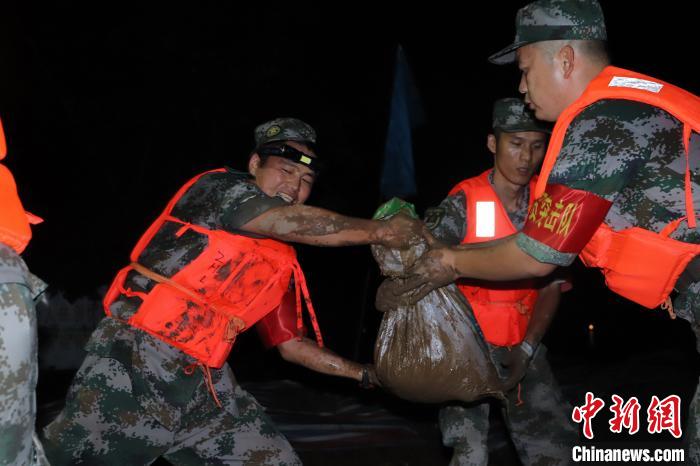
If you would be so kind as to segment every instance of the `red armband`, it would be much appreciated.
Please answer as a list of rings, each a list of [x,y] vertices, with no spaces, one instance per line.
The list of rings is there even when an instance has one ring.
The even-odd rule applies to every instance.
[[[541,197],[534,201],[528,212],[528,217],[522,232],[533,239],[563,253],[573,253],[578,254],[588,242],[605,217],[612,203],[590,192],[572,189],[560,184],[549,184]]]
[[[296,298],[294,288],[285,294],[279,307],[266,315],[266,316],[256,323],[255,327],[262,341],[266,348],[271,348],[297,337],[306,335],[306,328],[302,328],[302,334],[298,336],[297,323]]]

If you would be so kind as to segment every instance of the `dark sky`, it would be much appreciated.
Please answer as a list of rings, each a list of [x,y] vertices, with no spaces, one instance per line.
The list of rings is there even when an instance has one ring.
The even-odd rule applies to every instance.
[[[0,108],[10,149],[6,162],[16,176],[25,207],[45,218],[25,256],[32,270],[69,296],[92,292],[109,281],[126,260],[135,241],[182,183],[201,171],[226,165],[242,169],[252,144],[252,127],[275,116],[295,116],[310,122],[319,133],[321,155],[330,162],[309,203],[357,216],[370,216],[379,201],[378,188],[396,45],[403,44],[424,104],[426,124],[414,133],[420,209],[438,202],[457,181],[479,173],[490,161],[484,146],[490,123],[491,102],[497,98],[516,95],[517,69],[490,65],[485,57],[513,41],[515,11],[527,2],[496,1],[460,4],[444,2],[340,3],[327,1],[325,6],[296,2],[190,2],[158,8],[124,2],[4,2],[0,18]],[[651,74],[699,94],[697,36],[698,16],[685,1],[649,2],[602,0],[615,64]],[[302,260],[324,324],[332,319],[339,327],[356,326],[358,310],[364,305],[366,286],[371,292],[377,277],[365,278],[372,265],[368,248],[301,250]]]

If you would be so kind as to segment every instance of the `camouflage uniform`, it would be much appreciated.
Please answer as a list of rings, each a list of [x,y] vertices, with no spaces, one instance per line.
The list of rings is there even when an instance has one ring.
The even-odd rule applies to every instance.
[[[604,221],[615,230],[636,226],[657,232],[670,222],[686,215],[684,190],[685,156],[682,123],[664,110],[639,102],[619,100],[603,100],[590,105],[573,120],[566,132],[562,147],[548,182],[593,193],[613,203]],[[521,9],[516,18],[516,43],[489,57],[491,61],[498,64],[513,62],[517,48],[528,43],[559,39],[606,40],[606,33],[602,10],[596,0],[538,0]],[[698,353],[700,350],[700,283],[695,283],[673,300],[676,314],[689,322],[696,336]],[[519,247],[539,261],[562,265],[570,265],[577,255],[561,253],[520,232],[517,241]],[[689,443],[688,455],[692,464],[700,464],[700,391],[695,391],[684,436]],[[700,135],[693,133],[690,140],[690,168],[694,206],[700,205]],[[700,233],[683,223],[670,237],[689,243],[700,243]]]
[[[33,300],[40,295],[46,287],[44,283],[29,272],[23,260],[9,247],[0,242],[0,465],[22,466],[40,464],[48,464],[43,456],[41,445],[37,440],[33,441],[36,413],[35,391],[38,373],[37,358],[37,320]]]
[[[112,318],[104,318],[85,347],[88,353],[70,388],[63,411],[44,431],[46,452],[53,465],[130,465],[149,464],[161,455],[175,465],[299,465],[300,461],[289,443],[275,427],[256,400],[238,385],[227,363],[220,370],[210,369],[211,387],[207,384],[207,371],[198,369],[195,359],[155,337]],[[282,199],[268,197],[252,182],[248,174],[227,170],[205,174],[187,190],[174,207],[173,215],[190,223],[241,234],[240,227],[269,209],[287,204]],[[159,274],[170,277],[199,255],[208,240],[203,235],[186,233],[177,237],[165,225],[154,237],[139,257],[139,262]],[[286,139],[309,140],[314,130],[297,120],[277,119],[256,129],[257,144],[275,141],[281,135]],[[140,299],[121,295],[110,307],[113,317],[125,321],[138,310]],[[156,284],[144,276],[132,271],[124,286],[136,291],[148,291]],[[213,400],[212,388],[223,407],[218,408]]]
[[[547,361],[545,345],[539,345],[520,385],[506,394],[508,400],[500,407],[511,438],[524,465],[537,464],[560,465],[567,464],[571,453],[571,447],[577,442],[577,432],[568,418],[571,408],[561,393]],[[444,445],[454,449],[451,465],[472,466],[489,464],[487,443],[490,406],[488,402],[466,404],[457,404],[441,408],[439,420]],[[435,236],[449,245],[459,245],[467,233],[466,200],[461,191],[444,199],[439,206],[426,212],[426,222]],[[511,132],[522,131],[537,131],[548,132],[548,126],[533,118],[520,99],[501,99],[494,104],[493,128]],[[508,213],[510,220],[517,229],[521,229],[525,222],[529,197],[529,185],[521,193],[520,210]],[[496,367],[500,370],[500,362],[509,348],[496,346],[486,342]],[[493,186],[493,170],[488,177]],[[550,429],[553,422],[560,428]]]
[[[685,154],[682,139],[683,127],[679,121],[663,110],[637,102],[617,100],[598,101],[586,109],[573,121],[566,134],[562,149],[548,181],[597,194],[613,203],[604,221],[616,231],[636,225],[652,231],[660,231],[666,224],[685,215],[684,186]],[[686,291],[678,295],[674,301],[674,308],[677,316],[689,321],[696,336],[696,343],[700,353],[700,283],[695,283]],[[575,258],[575,254],[562,254],[521,233],[517,239],[518,245],[526,252],[541,261],[568,266]],[[700,440],[698,433],[700,418],[696,412],[699,406],[700,393],[697,389],[691,405],[684,436],[690,443],[689,456],[696,464],[700,464]],[[691,179],[695,205],[700,205],[700,179],[697,174],[700,167],[700,135],[691,135]],[[700,243],[700,235],[697,230],[690,230],[684,222],[670,237],[690,243]]]

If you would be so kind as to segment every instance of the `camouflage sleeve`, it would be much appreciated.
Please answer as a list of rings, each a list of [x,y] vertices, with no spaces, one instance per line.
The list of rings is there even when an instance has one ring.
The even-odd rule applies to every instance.
[[[272,208],[288,205],[285,201],[280,198],[268,196],[257,186],[245,177],[240,177],[240,179],[229,188],[224,197],[220,213],[222,227],[230,231],[234,231],[239,230],[245,224]]]
[[[567,130],[561,150],[549,179],[549,184],[559,184],[575,189],[592,193],[613,203],[620,193],[630,182],[649,158],[655,135],[653,123],[643,117],[654,108],[637,102],[617,100],[604,100],[591,105],[575,118]],[[570,265],[576,257],[577,253],[562,253],[542,243],[523,233],[519,233],[517,240],[518,247],[539,261],[565,266]]]
[[[23,260],[12,248],[4,244],[0,243],[0,284],[7,284],[11,283],[24,285],[28,288],[33,299],[37,298],[47,289],[47,284],[30,272]]]
[[[427,209],[425,214],[424,221],[435,237],[446,244],[452,245],[456,245],[460,244],[466,233],[466,200],[462,191],[446,198],[436,207]]]
[[[10,283],[28,285],[26,266],[21,258],[10,247],[0,243],[0,284],[6,284]]]

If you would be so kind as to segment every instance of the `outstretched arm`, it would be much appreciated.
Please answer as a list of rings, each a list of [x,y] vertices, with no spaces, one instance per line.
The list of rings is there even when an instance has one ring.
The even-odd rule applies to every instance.
[[[297,329],[296,300],[295,293],[291,290],[283,298],[279,307],[260,320],[256,325],[256,329],[263,343],[267,348],[276,347],[284,359],[321,373],[354,379],[362,382],[366,374],[367,378],[366,382],[378,385],[373,367],[369,365],[363,365],[347,359],[326,348],[319,347],[316,342],[303,336],[305,329]]]
[[[340,246],[374,244],[380,244],[388,247],[405,248],[420,241],[422,237],[422,223],[403,215],[397,215],[387,221],[370,220],[344,216],[328,210],[304,205],[289,205],[270,209],[246,223],[241,229],[250,232],[272,237],[280,240],[320,246]]]
[[[363,380],[363,372],[366,371],[369,378],[368,382],[375,386],[379,385],[374,369],[371,365],[364,365],[349,360],[342,357],[325,347],[321,348],[314,341],[305,337],[301,339],[294,338],[277,345],[277,347],[283,359],[290,362],[301,365],[307,368],[324,374],[349,378],[362,382]]]

